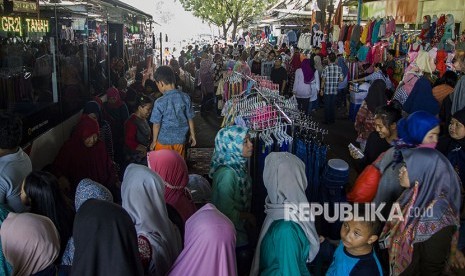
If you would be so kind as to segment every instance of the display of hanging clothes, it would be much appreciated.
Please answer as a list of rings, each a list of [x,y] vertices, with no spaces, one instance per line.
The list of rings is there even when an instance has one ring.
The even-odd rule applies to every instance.
[[[321,43],[323,42],[324,36],[323,32],[319,30],[315,31],[312,37],[312,46],[315,47],[320,47],[321,49]]]
[[[445,29],[446,22],[445,20],[445,16],[443,13],[438,20],[436,24],[436,31],[434,36],[432,40],[431,41],[431,46],[433,47],[438,45],[444,33]]]
[[[386,32],[387,20],[382,20],[382,22],[380,26],[378,37],[381,38],[386,36]]]
[[[339,34],[338,41],[343,41],[344,35],[347,31],[347,24],[344,24],[341,29],[340,33]]]
[[[293,44],[297,43],[297,35],[295,31],[293,30],[291,30],[287,32],[288,42],[289,40],[289,45],[293,45]]]
[[[367,55],[370,49],[367,45],[362,45],[357,52],[357,56],[358,60],[363,62],[366,61]]]
[[[375,25],[377,22],[376,20],[372,20],[369,27],[369,30],[367,38],[367,43],[375,43],[372,40]]]
[[[365,26],[362,31],[360,38],[360,41],[362,44],[366,44],[367,42],[367,38],[369,30],[369,26],[371,25],[371,20],[368,20],[367,24]]]
[[[433,15],[432,19],[431,20],[431,25],[430,27],[426,39],[427,37],[427,41],[431,41],[435,35],[436,31],[436,28],[438,19],[436,15]]]
[[[333,27],[333,31],[332,35],[333,41],[337,41],[335,42],[339,41],[339,37],[341,30],[339,26],[338,25],[334,25]]]
[[[394,18],[392,16],[386,26],[386,36],[390,36],[394,34],[396,31],[396,23]]]
[[[300,36],[298,41],[297,46],[299,49],[310,50],[311,48],[311,36],[313,36],[309,33],[302,33]]]
[[[381,25],[383,21],[383,19],[378,19],[375,24],[373,28],[372,34],[372,38],[371,41],[373,44],[378,42],[379,40],[379,32]]]
[[[447,70],[446,63],[446,59],[448,55],[446,51],[444,50],[439,50],[436,55],[436,68],[438,72],[439,70],[439,77],[442,77],[446,71]]]
[[[308,182],[306,192],[307,198],[310,203],[319,202],[320,192],[320,176],[326,162],[328,146],[322,142],[322,138],[323,134],[317,130],[314,130],[302,127],[296,133],[293,145],[293,154],[294,154],[305,163],[307,182]]]

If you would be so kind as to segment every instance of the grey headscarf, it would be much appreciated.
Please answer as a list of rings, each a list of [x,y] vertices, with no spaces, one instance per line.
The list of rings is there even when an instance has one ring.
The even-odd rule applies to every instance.
[[[452,100],[451,114],[453,114],[458,111],[464,108],[465,106],[465,76],[462,76],[455,86],[453,93],[450,94],[451,102]]]
[[[252,266],[251,275],[258,275],[260,255],[260,249],[261,243],[271,224],[276,220],[284,219],[286,210],[285,205],[290,204],[298,205],[302,203],[308,203],[305,191],[307,184],[307,180],[305,172],[305,164],[297,157],[287,152],[273,152],[268,155],[265,160],[265,166],[263,174],[264,184],[267,190],[268,194],[265,200],[265,212],[267,215],[261,230]],[[304,232],[310,244],[310,251],[308,257],[307,262],[311,262],[315,257],[319,250],[319,238],[315,228],[314,221],[309,219],[304,221],[300,220],[292,220],[300,226]]]
[[[149,268],[150,272],[156,275],[165,275],[173,264],[182,249],[182,241],[178,230],[173,223],[169,219],[164,197],[165,186],[162,178],[147,167],[142,165],[130,164],[125,171],[121,189],[122,197],[122,206],[128,212],[134,223],[138,236],[141,235],[147,238],[152,246],[152,261]]]
[[[322,64],[321,57],[318,55],[317,54],[314,58],[315,66],[314,64],[316,70],[319,72],[320,76],[323,70],[324,69]]]

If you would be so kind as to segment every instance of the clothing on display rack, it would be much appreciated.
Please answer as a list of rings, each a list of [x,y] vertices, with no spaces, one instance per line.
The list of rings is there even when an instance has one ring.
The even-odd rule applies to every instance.
[[[293,153],[301,159],[306,165],[306,174],[308,183],[306,193],[308,199],[310,203],[315,202],[319,202],[320,194],[320,176],[325,164],[328,147],[324,142],[324,136],[328,132],[318,127],[316,123],[306,116],[302,116],[302,119],[296,121],[295,126],[296,127],[295,131],[293,149]]]
[[[312,34],[310,33],[302,33],[299,38],[297,46],[299,49],[308,50],[312,49]]]

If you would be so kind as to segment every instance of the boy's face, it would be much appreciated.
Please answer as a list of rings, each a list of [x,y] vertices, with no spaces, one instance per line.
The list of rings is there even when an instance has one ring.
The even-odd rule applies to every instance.
[[[373,235],[369,224],[363,221],[344,221],[340,233],[342,241],[345,247],[348,252],[354,255],[358,255],[367,254],[371,251],[372,244],[378,239],[378,235]],[[364,253],[368,250],[368,253]]]

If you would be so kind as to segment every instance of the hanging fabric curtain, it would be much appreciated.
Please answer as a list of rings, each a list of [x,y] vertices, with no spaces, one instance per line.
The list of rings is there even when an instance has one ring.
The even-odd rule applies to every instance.
[[[416,21],[418,6],[418,0],[386,0],[386,15],[394,16],[396,23],[411,23]]]

